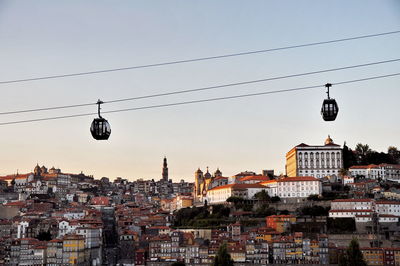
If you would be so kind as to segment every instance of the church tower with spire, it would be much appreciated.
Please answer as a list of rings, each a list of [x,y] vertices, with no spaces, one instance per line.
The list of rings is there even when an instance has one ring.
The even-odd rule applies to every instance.
[[[167,159],[165,156],[163,162],[162,176],[162,180],[164,181],[168,181],[168,174]]]

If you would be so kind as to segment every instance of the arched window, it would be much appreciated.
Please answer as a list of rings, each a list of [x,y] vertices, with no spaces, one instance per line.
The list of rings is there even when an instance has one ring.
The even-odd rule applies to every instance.
[[[337,167],[339,168],[343,167],[341,165],[341,159],[340,152],[338,152],[336,153]]]
[[[331,161],[332,163],[331,164],[333,169],[335,166],[335,154],[333,151],[331,154]]]
[[[310,152],[310,167],[313,168],[314,166],[314,153],[312,152]]]
[[[308,166],[308,153],[306,152],[305,151],[304,156],[305,168],[309,167]]]

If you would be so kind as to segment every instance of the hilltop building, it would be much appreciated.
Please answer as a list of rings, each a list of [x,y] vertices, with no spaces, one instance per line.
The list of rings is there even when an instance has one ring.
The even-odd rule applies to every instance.
[[[339,171],[343,166],[343,155],[341,146],[334,143],[329,135],[325,141],[324,145],[309,145],[302,143],[291,149],[286,155],[286,173],[288,177],[303,176],[312,176],[318,178],[322,178],[328,176],[338,177]]]
[[[383,164],[375,165],[374,164],[368,165],[361,165],[353,166],[349,168],[350,175],[353,177],[361,176],[365,178],[376,179],[390,180],[391,181],[399,182],[400,178],[400,165],[398,164],[391,164],[381,163]]]
[[[204,175],[200,168],[195,172],[195,180],[194,191],[193,195],[195,204],[196,203],[205,203],[205,201],[207,197],[207,192],[212,188],[225,185],[228,184],[228,178],[222,176],[222,173],[218,168],[215,172],[213,176],[209,171],[208,167],[207,166],[207,171]]]

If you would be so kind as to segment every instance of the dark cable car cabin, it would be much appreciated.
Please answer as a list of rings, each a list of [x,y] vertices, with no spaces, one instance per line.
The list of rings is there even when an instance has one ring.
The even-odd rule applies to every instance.
[[[109,137],[111,133],[111,129],[110,125],[107,120],[100,116],[100,106],[103,102],[99,100],[98,99],[97,105],[98,103],[98,112],[99,118],[95,118],[92,123],[90,129],[92,135],[94,139],[99,140],[107,140]]]
[[[329,95],[329,88],[333,85],[329,83],[328,83],[324,86],[327,88],[327,92],[328,98],[323,101],[323,104],[321,110],[321,114],[324,120],[327,121],[334,121],[336,118],[339,110],[337,102],[336,103],[335,99],[331,99]]]

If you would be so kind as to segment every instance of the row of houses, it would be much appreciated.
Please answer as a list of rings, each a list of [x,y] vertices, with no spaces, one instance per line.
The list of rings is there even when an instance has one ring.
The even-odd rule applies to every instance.
[[[85,240],[84,236],[75,234],[68,234],[61,238],[48,241],[40,241],[34,238],[26,238],[14,239],[10,238],[2,239],[1,259],[2,265],[8,265],[12,266],[23,265],[47,265],[51,266],[62,265],[100,265],[101,259],[101,252],[99,248],[94,253],[94,250],[85,247]]]

